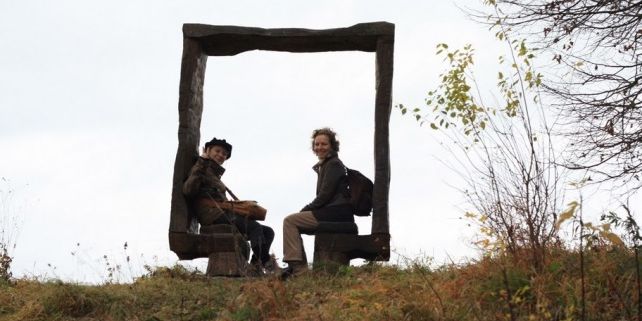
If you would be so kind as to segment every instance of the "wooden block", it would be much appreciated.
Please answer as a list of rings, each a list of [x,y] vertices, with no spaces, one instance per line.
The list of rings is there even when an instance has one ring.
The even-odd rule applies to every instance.
[[[247,262],[245,257],[239,252],[216,252],[209,255],[209,259],[206,274],[208,276],[245,276],[247,268]]]
[[[328,233],[323,233],[315,235],[314,265],[324,269],[334,269],[328,265],[348,265],[350,260],[356,258],[361,258],[374,261],[387,261],[390,255],[389,246],[390,235],[386,234],[359,235]]]
[[[313,267],[314,271],[323,271],[329,273],[336,273],[341,266],[349,266],[350,260],[346,253],[342,252],[336,252],[319,250],[315,250],[314,256]]]
[[[215,233],[210,235],[226,236],[228,242],[231,242],[231,246],[223,250],[209,253],[208,258],[208,266],[206,272],[206,276],[246,276],[248,268],[249,244],[239,233]],[[226,228],[225,226],[218,226],[219,230]]]

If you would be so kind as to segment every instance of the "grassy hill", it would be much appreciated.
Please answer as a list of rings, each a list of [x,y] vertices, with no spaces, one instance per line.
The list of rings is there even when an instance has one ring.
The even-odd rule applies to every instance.
[[[632,251],[622,248],[599,248],[586,251],[583,270],[577,252],[554,248],[547,253],[544,270],[537,272],[530,267],[524,257],[486,257],[465,264],[434,267],[418,261],[403,267],[376,264],[343,268],[337,274],[314,273],[283,282],[275,278],[207,278],[199,272],[188,271],[179,265],[171,268],[159,267],[130,284],[108,284],[92,286],[60,282],[19,279],[0,285],[0,320],[128,320],[154,321],[163,320],[636,320],[638,316],[638,299],[637,266]]]

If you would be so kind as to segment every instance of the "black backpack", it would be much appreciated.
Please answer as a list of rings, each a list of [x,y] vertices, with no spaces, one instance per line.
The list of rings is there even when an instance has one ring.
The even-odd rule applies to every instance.
[[[373,182],[359,171],[347,168],[347,175],[348,189],[350,197],[350,202],[353,208],[353,214],[359,216],[369,216],[372,210],[373,202],[372,204],[373,186]]]

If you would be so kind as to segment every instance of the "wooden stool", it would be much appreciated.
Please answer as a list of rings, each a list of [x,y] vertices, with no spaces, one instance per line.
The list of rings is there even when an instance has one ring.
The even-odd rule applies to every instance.
[[[358,226],[353,222],[325,222],[321,221],[315,232],[315,242],[313,264],[314,270],[321,270],[329,272],[336,272],[340,266],[345,266],[349,265],[350,259],[348,251],[345,251],[347,243],[358,234]]]
[[[245,276],[248,266],[247,262],[249,255],[249,246],[247,241],[242,234],[238,232],[234,226],[226,224],[217,224],[215,225],[201,226],[199,233],[217,238],[220,244],[224,245],[209,253],[208,258],[208,266],[206,272],[206,276]]]

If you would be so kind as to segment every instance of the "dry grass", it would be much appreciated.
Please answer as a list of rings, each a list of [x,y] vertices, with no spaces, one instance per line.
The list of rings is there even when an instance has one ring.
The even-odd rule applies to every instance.
[[[208,278],[197,272],[188,271],[181,267],[159,268],[129,284],[108,284],[100,286],[89,286],[52,281],[16,280],[13,284],[0,286],[0,320],[291,320],[580,320],[581,296],[578,255],[571,251],[557,249],[548,253],[545,272],[536,273],[519,259],[499,258],[485,258],[459,266],[430,267],[423,263],[410,264],[403,268],[381,265],[342,268],[336,275],[314,273],[285,282],[272,278],[237,279],[229,278]],[[587,252],[586,304],[588,320],[634,320],[637,315],[635,264],[632,253],[624,249],[604,249]]]

